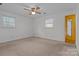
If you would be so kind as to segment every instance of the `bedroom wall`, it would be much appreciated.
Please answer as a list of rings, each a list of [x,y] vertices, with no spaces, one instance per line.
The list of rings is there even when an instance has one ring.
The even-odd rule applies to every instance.
[[[76,34],[77,32],[76,39],[76,44],[78,52],[79,52],[79,5],[77,5],[76,12],[77,16],[76,19],[77,17],[76,26],[77,24],[76,29],[77,27]]]
[[[64,41],[65,43],[65,25],[64,27],[65,23],[64,25],[65,21],[65,16],[68,15],[75,14],[75,10],[68,10],[70,11],[66,11],[53,14],[40,17],[36,18],[34,22],[36,23],[34,23],[35,29],[35,36],[46,38],[59,41]],[[53,19],[54,21],[54,27],[50,29],[46,28],[45,27],[45,19]]]
[[[26,17],[19,15],[18,15],[11,13],[3,11],[0,11],[0,16],[11,16],[17,18],[15,19],[16,23],[16,28],[13,29],[9,28],[11,29],[7,28],[4,28],[0,27],[0,42],[4,42],[18,39],[23,38],[29,37],[32,36],[33,32],[32,34],[32,25],[31,27],[32,23],[32,19],[28,18],[30,17]]]

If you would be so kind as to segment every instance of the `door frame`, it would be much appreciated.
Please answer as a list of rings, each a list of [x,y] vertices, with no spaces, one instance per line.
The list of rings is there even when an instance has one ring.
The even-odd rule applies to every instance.
[[[74,14],[70,15],[66,15],[65,18],[65,43],[74,44],[76,43],[76,15]],[[73,41],[68,41],[69,38],[67,34],[67,22],[69,18],[72,19],[72,25],[71,36],[71,40]]]

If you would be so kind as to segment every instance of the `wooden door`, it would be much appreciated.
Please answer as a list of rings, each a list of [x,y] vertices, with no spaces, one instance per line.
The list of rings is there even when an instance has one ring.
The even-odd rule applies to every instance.
[[[66,31],[65,42],[71,44],[75,44],[76,38],[76,16],[74,15],[69,15],[65,16],[65,27]]]

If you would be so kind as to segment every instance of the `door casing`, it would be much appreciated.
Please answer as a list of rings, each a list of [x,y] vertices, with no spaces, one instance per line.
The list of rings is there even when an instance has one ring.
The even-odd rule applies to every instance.
[[[74,15],[68,15],[66,16],[65,17],[65,33],[66,31],[65,36],[65,43],[74,44],[75,44],[76,38],[76,16]],[[67,33],[67,29],[68,29],[67,23],[70,19],[72,21],[71,26],[71,35],[70,37]]]

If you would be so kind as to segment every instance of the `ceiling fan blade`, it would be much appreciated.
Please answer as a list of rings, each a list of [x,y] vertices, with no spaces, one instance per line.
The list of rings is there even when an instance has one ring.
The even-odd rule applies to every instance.
[[[29,15],[32,15],[32,12],[29,12]]]
[[[27,12],[23,15],[28,15],[26,16],[31,15],[33,14],[31,12]]]
[[[41,14],[41,12],[36,11],[37,14]]]
[[[24,8],[24,10],[31,11],[30,9]]]
[[[36,13],[41,14],[46,14],[46,12],[44,11],[38,11],[40,10],[36,11]]]

